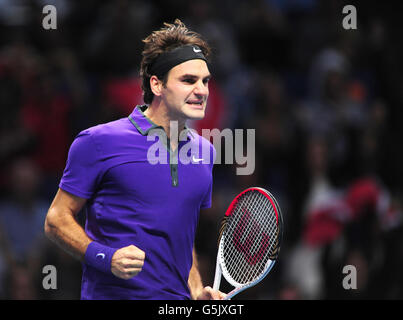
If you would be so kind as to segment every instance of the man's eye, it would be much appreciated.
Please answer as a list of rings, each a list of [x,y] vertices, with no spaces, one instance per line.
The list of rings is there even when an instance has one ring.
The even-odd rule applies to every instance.
[[[184,79],[183,81],[187,83],[193,84],[194,82],[194,80],[192,79]]]

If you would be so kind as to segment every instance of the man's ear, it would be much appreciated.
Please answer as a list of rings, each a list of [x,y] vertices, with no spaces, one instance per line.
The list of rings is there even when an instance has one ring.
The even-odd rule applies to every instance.
[[[161,96],[161,92],[163,85],[162,80],[158,79],[158,77],[154,75],[150,77],[150,86],[151,90],[155,96]]]

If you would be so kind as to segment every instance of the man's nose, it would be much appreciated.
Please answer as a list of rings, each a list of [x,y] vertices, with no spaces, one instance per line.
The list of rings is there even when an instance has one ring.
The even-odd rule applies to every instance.
[[[207,96],[209,94],[208,85],[202,82],[202,81],[198,81],[200,82],[197,82],[194,92],[197,95],[203,96]]]

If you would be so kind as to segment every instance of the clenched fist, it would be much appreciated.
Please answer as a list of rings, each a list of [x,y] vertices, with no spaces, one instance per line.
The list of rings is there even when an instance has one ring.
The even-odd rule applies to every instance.
[[[111,265],[111,270],[113,274],[117,277],[122,279],[127,280],[137,275],[141,271],[144,264],[145,252],[133,245],[131,245],[117,250],[114,254],[112,258]]]

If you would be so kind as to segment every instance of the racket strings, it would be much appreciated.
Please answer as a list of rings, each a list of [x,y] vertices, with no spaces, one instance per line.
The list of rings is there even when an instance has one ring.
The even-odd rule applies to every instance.
[[[256,249],[255,247],[257,242],[250,243],[255,239],[257,230],[256,225],[252,229],[253,224],[247,225],[251,215],[247,212],[236,214],[234,214],[232,224],[233,228],[228,228],[228,237],[230,238],[233,233],[233,243],[227,246],[227,250],[225,250],[227,261],[228,271],[230,275],[235,278],[236,281],[240,283],[246,283],[258,275],[263,271],[263,264],[256,263],[256,256],[252,256]],[[233,210],[236,212],[243,209],[240,207]],[[236,229],[233,230],[235,225]],[[249,236],[242,236],[247,235]]]
[[[276,255],[278,240],[277,241],[278,231],[277,218],[273,207],[270,202],[265,196],[258,192],[249,192],[240,197],[239,201],[234,207],[232,215],[226,221],[227,226],[224,232],[225,240],[225,244],[223,247],[222,260],[229,275],[238,283],[244,284],[252,281],[265,271],[268,260]]]

